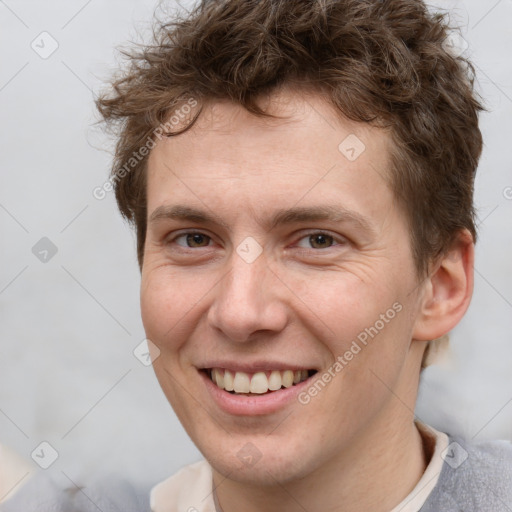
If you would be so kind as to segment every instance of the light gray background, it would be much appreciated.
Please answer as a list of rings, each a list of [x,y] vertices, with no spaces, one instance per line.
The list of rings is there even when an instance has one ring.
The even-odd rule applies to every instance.
[[[50,470],[80,482],[101,471],[116,471],[145,484],[157,482],[200,456],[178,422],[160,390],[151,368],[143,366],[131,352],[144,338],[138,303],[139,274],[135,254],[135,238],[116,211],[112,194],[100,201],[91,196],[93,188],[103,184],[108,174],[111,144],[94,125],[93,92],[98,90],[116,63],[114,48],[146,33],[156,4],[153,0],[56,0],[48,1],[0,0],[1,65],[0,69],[1,163],[0,213],[0,441],[28,458],[40,441],[48,441],[60,454]],[[453,11],[453,20],[460,24],[478,73],[478,87],[490,111],[481,118],[485,147],[476,184],[480,227],[473,301],[467,316],[452,335],[452,364],[430,368],[423,375],[417,415],[436,427],[474,439],[512,438],[512,199],[512,103],[512,67],[510,62],[512,1],[445,1],[440,5]],[[47,59],[41,58],[30,45],[45,30],[58,42],[59,48]],[[57,254],[44,264],[31,251],[40,238],[47,237],[59,248]]]

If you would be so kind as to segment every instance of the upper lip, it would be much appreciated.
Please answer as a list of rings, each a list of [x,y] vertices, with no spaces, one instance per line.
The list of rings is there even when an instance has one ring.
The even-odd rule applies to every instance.
[[[220,368],[235,372],[253,373],[267,371],[278,370],[282,371],[287,370],[297,371],[298,370],[317,370],[316,366],[300,364],[296,364],[288,362],[261,360],[250,362],[219,360],[212,360],[196,366],[198,369],[203,370],[215,368]]]

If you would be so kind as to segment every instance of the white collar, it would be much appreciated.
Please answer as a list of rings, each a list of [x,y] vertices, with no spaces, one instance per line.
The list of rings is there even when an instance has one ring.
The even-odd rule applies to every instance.
[[[421,432],[423,436],[435,437],[435,448],[430,461],[423,475],[414,488],[402,502],[391,510],[391,512],[418,512],[422,507],[438,482],[443,464],[443,453],[448,446],[448,438],[447,434],[440,432],[433,428],[420,422],[416,422],[417,427]]]
[[[151,490],[150,497],[150,504],[152,512],[173,512],[177,511],[190,512],[216,512],[212,492],[212,472],[211,467],[206,460],[202,460],[193,464],[186,466],[170,477],[157,485]]]

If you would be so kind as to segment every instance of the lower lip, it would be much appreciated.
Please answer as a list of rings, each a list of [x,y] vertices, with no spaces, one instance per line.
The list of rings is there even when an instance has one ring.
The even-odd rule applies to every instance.
[[[273,413],[282,409],[294,401],[298,402],[297,396],[303,389],[309,385],[310,377],[301,383],[269,393],[259,395],[255,394],[251,396],[232,394],[219,388],[209,377],[204,371],[199,371],[200,376],[202,377],[207,389],[214,401],[220,409],[229,414],[234,415],[255,416],[269,414]]]

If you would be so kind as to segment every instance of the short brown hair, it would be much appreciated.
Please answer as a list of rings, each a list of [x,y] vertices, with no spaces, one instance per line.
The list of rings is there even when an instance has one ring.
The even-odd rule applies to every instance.
[[[134,153],[149,140],[154,140],[156,128],[172,116],[174,106],[186,94],[200,100],[230,99],[256,115],[268,115],[257,103],[257,98],[287,84],[300,83],[323,92],[327,100],[343,115],[352,120],[371,123],[389,129],[394,143],[390,184],[410,223],[412,248],[419,276],[427,273],[429,261],[447,251],[460,229],[467,228],[476,240],[473,188],[475,174],[482,147],[482,139],[478,124],[478,112],[483,109],[474,92],[474,69],[467,59],[448,53],[444,45],[450,30],[443,14],[429,12],[422,0],[203,0],[189,14],[157,25],[152,45],[127,53],[131,65],[96,102],[105,121],[118,130],[118,141],[112,174],[117,202],[121,212],[136,228],[139,265],[143,264],[147,217],[146,196],[146,156],[136,161],[130,172],[119,173]],[[190,128],[200,112],[184,129]]]

